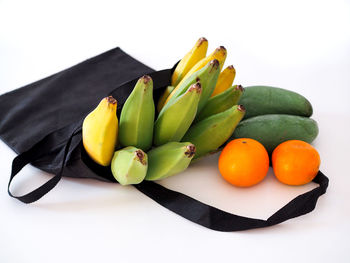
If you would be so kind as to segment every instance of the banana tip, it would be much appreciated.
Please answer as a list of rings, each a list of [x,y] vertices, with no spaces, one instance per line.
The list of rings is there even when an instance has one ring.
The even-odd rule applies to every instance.
[[[244,90],[244,88],[240,85],[236,85],[235,88],[235,90],[240,90],[242,93]]]
[[[145,153],[141,150],[136,150],[135,153],[136,157],[141,164],[146,165],[147,163],[145,157]]]
[[[152,78],[148,75],[144,75],[144,77],[143,75],[141,79],[143,80],[144,84],[146,84],[150,82],[151,80],[152,82]]]
[[[187,146],[186,147],[185,155],[189,158],[191,158],[195,155],[196,149],[195,145],[191,144],[190,144]]]
[[[217,66],[218,68],[220,64],[218,60],[216,59],[210,61],[210,65],[217,68]]]
[[[238,105],[237,108],[239,111],[245,112],[246,110],[244,106],[242,105]]]
[[[223,46],[219,46],[217,49],[217,51],[222,50],[222,51],[226,51],[226,48]]]
[[[203,42],[207,42],[208,40],[204,37],[200,37],[202,38],[199,38],[198,42],[198,46],[202,44]]]
[[[194,83],[196,84],[191,85],[189,89],[188,88],[188,92],[190,92],[194,91],[198,93],[201,93],[202,92],[201,83],[199,82]]]
[[[110,104],[116,104],[117,102],[117,100],[111,96],[108,96],[106,99],[109,105]]]

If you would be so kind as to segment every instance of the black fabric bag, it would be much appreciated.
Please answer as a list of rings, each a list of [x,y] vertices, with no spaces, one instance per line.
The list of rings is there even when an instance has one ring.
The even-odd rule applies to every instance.
[[[117,183],[108,168],[100,166],[90,160],[82,146],[81,137],[81,127],[83,119],[97,104],[104,96],[111,95],[117,99],[119,112],[139,77],[145,74],[149,75],[153,78],[155,101],[160,95],[163,88],[169,85],[173,69],[156,71],[137,61],[124,52],[118,47],[72,67],[36,82],[0,96],[0,138],[19,155],[12,162],[12,170],[8,186],[8,194],[25,203],[30,203],[39,199],[53,188],[63,176],[83,178],[92,178],[104,181]],[[228,213],[200,202],[188,196],[168,189],[154,182],[145,181],[134,187],[164,207],[193,222],[214,230],[223,231],[236,231],[271,226],[301,215],[311,212],[315,207],[319,196],[325,193],[328,186],[328,178],[320,171],[314,180],[320,186],[295,198],[266,220],[248,218]],[[11,181],[25,165],[30,164],[44,171],[54,174],[52,178],[40,187],[23,196],[14,196],[10,190]]]

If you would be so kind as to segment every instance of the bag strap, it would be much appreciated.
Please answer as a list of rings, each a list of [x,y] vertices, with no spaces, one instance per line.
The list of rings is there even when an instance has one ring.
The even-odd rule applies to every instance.
[[[276,212],[266,220],[245,217],[229,213],[201,202],[181,193],[168,189],[156,183],[149,181],[145,181],[135,187],[141,192],[162,206],[179,215],[197,224],[213,230],[228,232],[245,230],[270,226],[275,225],[290,219],[309,213],[315,208],[318,198],[325,193],[328,186],[329,180],[320,170],[313,181],[319,185],[317,188],[298,196]]]
[[[26,194],[21,196],[17,196],[13,195],[10,189],[11,184],[13,179],[22,169],[26,165],[37,160],[41,157],[53,151],[54,144],[52,144],[54,140],[55,134],[51,133],[45,137],[31,148],[15,157],[12,163],[12,169],[10,179],[8,185],[8,194],[12,197],[17,199],[24,203],[30,203],[34,202],[38,200],[56,186],[59,181],[61,180],[64,169],[66,162],[67,157],[72,141],[73,137],[80,132],[81,126],[82,125],[78,125],[74,130],[70,136],[64,147],[64,150],[60,167],[60,170],[52,178],[36,189]],[[66,129],[70,127],[65,127]]]

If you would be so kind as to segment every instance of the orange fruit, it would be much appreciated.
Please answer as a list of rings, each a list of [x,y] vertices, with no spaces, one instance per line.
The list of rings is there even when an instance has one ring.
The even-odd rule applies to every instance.
[[[224,179],[233,185],[241,187],[247,187],[255,185],[264,179],[268,171],[269,165],[269,157],[267,151],[261,143],[253,139],[247,138],[240,138],[232,141],[227,144],[220,155],[218,163],[219,171]]]
[[[275,149],[272,154],[272,164],[275,175],[279,181],[285,184],[292,185],[303,185],[308,183],[314,179],[318,172],[320,164],[320,158],[319,154],[315,148],[309,144],[303,141],[297,140],[289,140],[278,145]]]

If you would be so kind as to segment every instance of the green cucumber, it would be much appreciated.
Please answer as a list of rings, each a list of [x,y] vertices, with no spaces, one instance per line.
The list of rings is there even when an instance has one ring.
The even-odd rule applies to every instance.
[[[232,137],[232,139],[241,138],[251,138],[256,140],[263,144],[268,152],[271,154],[274,149],[281,143],[288,140],[301,140],[310,143],[318,136],[318,126],[316,121],[310,118],[292,115],[276,114],[271,114],[269,115],[265,115],[253,117],[242,121],[239,124],[236,128]]]
[[[313,111],[311,103],[304,97],[298,93],[283,89],[267,86],[253,86],[249,87],[246,87],[244,92],[238,104],[244,105],[247,111],[245,117],[245,119],[256,116],[268,114],[283,114],[296,115],[300,116],[309,117],[312,115]]]

